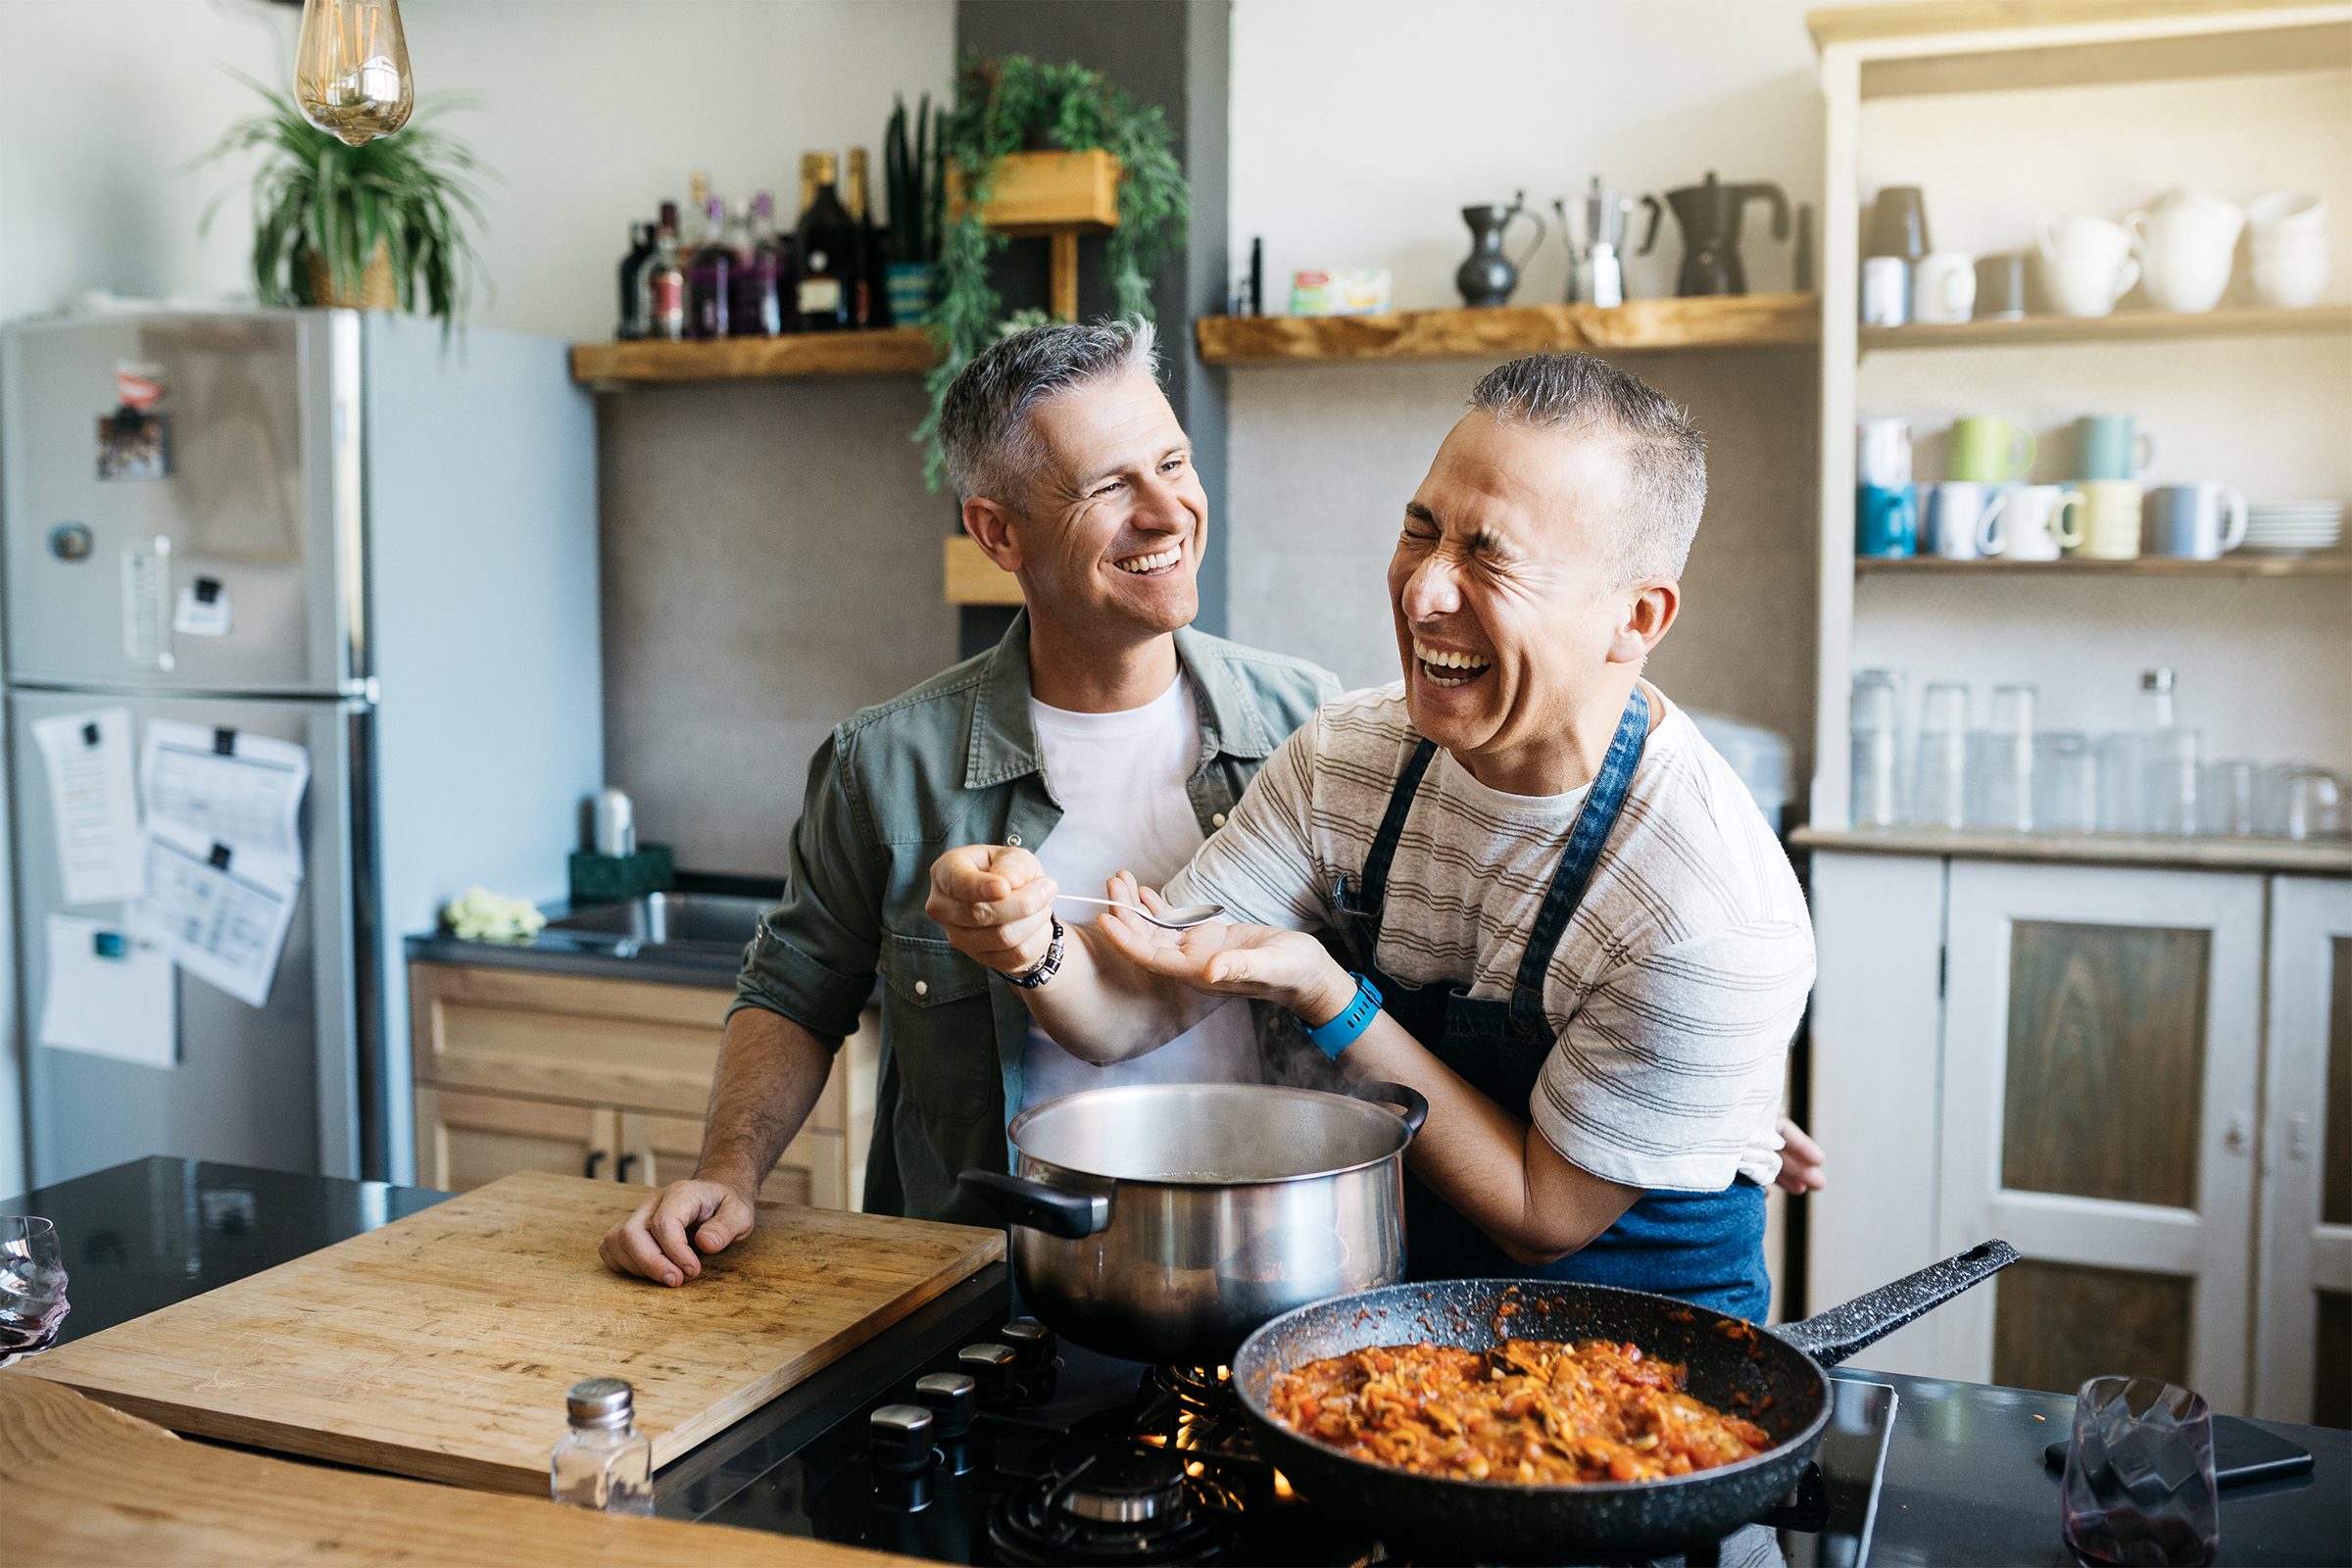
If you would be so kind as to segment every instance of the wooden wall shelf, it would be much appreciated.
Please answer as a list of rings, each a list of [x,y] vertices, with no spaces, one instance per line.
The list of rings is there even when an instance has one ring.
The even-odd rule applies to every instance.
[[[2212,561],[2148,556],[2127,560],[2063,559],[2056,561],[2014,561],[1997,558],[1964,561],[1939,558],[1855,558],[1857,575],[1968,577],[1972,576],[2049,577],[2154,576],[2183,578],[2352,577],[2352,555],[2337,554],[2296,557],[2235,554]]]
[[[2030,316],[2019,319],[1860,328],[1858,335],[1860,353],[1971,347],[2311,334],[2352,334],[2352,305],[2324,305],[2301,309],[2246,307],[2192,314],[2126,312],[2102,318],[2078,318],[2055,316]]]
[[[1809,850],[2011,860],[2325,874],[2352,874],[2352,841],[2209,836],[2168,837],[2074,833],[2006,833],[1990,830],[1952,830],[1922,826],[1839,829],[1805,825],[1791,830],[1790,842]]]
[[[745,338],[704,342],[631,341],[573,345],[570,369],[575,383],[612,385],[880,374],[919,375],[938,362],[938,352],[925,328],[906,328],[792,334],[774,338]]]
[[[1615,308],[1562,304],[1441,310],[1346,317],[1204,317],[1194,323],[1201,359],[1220,365],[1283,365],[1319,361],[1377,359],[1496,358],[1519,354],[1582,350],[1605,354],[1685,349],[1808,346],[1819,340],[1820,305],[1815,294],[1783,294],[1637,300]]]
[[[948,604],[961,606],[1017,607],[1024,603],[1018,580],[992,562],[969,536],[957,533],[945,539],[944,562],[945,600]]]

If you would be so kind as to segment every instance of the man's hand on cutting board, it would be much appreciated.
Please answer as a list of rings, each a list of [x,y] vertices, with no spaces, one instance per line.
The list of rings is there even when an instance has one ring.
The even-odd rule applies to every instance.
[[[676,1182],[653,1195],[626,1219],[611,1228],[600,1245],[600,1257],[614,1272],[641,1276],[665,1286],[678,1286],[702,1273],[701,1254],[715,1253],[750,1232],[755,1224],[752,1202],[728,1185],[713,1181],[691,1179]]]

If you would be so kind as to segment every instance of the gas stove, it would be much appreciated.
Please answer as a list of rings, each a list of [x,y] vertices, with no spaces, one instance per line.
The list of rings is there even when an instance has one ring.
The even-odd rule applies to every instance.
[[[1222,1369],[1147,1367],[1066,1345],[1034,1320],[1016,1317],[905,1370],[883,1395],[806,1437],[780,1430],[725,1490],[704,1482],[695,1505],[662,1509],[714,1522],[864,1546],[930,1561],[976,1564],[1403,1564],[1361,1522],[1334,1516],[1297,1494],[1263,1455]],[[1835,1379],[1837,1408],[1818,1459],[1796,1492],[1768,1517],[1678,1560],[1689,1563],[1859,1566],[1866,1560],[1896,1396],[1886,1384]]]

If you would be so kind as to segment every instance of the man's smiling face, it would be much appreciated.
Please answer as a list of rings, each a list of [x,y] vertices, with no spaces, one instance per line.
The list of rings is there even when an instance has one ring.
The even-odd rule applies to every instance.
[[[1129,372],[1097,380],[1037,405],[1028,416],[1042,452],[1019,535],[1022,585],[1033,615],[1054,620],[1081,635],[1162,634],[1189,624],[1198,613],[1197,572],[1206,539],[1208,503],[1192,462],[1192,446],[1159,388],[1149,374]]]

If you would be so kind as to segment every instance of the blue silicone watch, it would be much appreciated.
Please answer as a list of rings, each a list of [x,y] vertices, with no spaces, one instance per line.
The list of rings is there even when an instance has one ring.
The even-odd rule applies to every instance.
[[[1381,1010],[1384,999],[1371,981],[1361,974],[1350,971],[1356,985],[1355,994],[1337,1016],[1320,1025],[1306,1026],[1305,1031],[1308,1039],[1330,1058],[1336,1059],[1362,1035]]]

